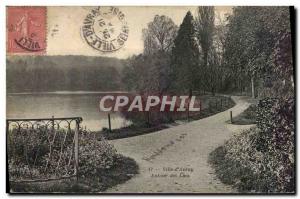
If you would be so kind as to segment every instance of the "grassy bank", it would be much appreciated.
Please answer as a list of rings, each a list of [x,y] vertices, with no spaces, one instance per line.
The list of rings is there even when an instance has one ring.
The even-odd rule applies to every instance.
[[[98,141],[95,134],[90,132],[84,131],[79,131],[79,151],[78,174],[78,182],[74,177],[66,179],[62,177],[73,175],[75,171],[75,164],[73,143],[74,131],[67,131],[64,129],[59,129],[52,131],[45,127],[41,127],[37,129],[13,129],[9,131],[8,148],[8,167],[10,186],[10,192],[15,193],[26,193],[30,192],[39,193],[47,193],[64,192],[69,193],[73,192],[80,193],[87,193],[100,192],[117,184],[123,183],[128,180],[137,173],[139,169],[137,163],[132,159],[119,154],[115,148],[106,140],[102,138]],[[48,140],[48,136],[52,138],[50,144]],[[27,182],[34,180],[37,182]],[[59,178],[61,180],[52,180]],[[64,142],[61,141],[64,137]]]
[[[255,124],[256,122],[256,115],[257,105],[253,104],[251,104],[246,110],[237,116],[233,118],[233,123],[239,125],[246,125]]]
[[[110,131],[106,128],[99,132],[98,133],[99,137],[104,137],[108,140],[119,139],[146,134],[158,131],[167,128],[169,128],[170,124],[176,124],[176,120],[183,120],[187,122],[202,119],[224,111],[228,109],[233,107],[235,104],[231,98],[223,96],[211,96],[207,95],[205,96],[200,96],[201,102],[202,107],[200,112],[194,113],[190,112],[189,114],[181,114],[179,117],[178,115],[167,122],[162,123],[153,125],[146,122],[138,124],[133,124],[129,126],[118,129],[114,129]]]
[[[261,131],[255,127],[245,131],[240,134],[233,137],[222,146],[219,147],[210,153],[208,162],[212,165],[218,178],[220,179],[222,183],[233,186],[235,188],[240,192],[245,193],[288,193],[293,190],[293,187],[282,189],[282,182],[278,180],[278,173],[282,168],[276,153],[266,150],[261,150],[265,144],[262,141],[260,134]]]
[[[118,184],[122,184],[131,178],[138,173],[138,166],[134,160],[130,158],[119,155],[116,159],[114,164],[111,168],[99,171],[94,176],[80,177],[77,182],[75,178],[56,181],[43,182],[25,183],[10,183],[10,189],[12,193],[66,193],[93,193],[105,191],[105,190]]]

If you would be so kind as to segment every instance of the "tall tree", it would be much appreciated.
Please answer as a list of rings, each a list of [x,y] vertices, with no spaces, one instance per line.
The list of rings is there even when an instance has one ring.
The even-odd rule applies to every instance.
[[[200,80],[199,77],[199,63],[200,52],[199,43],[196,36],[196,32],[193,17],[190,11],[188,11],[179,29],[178,34],[174,42],[174,46],[172,52],[172,62],[171,66],[172,66],[171,72],[173,81],[174,82],[173,87],[178,91],[184,92],[189,91],[190,96],[193,90],[198,89]]]
[[[144,54],[152,54],[158,51],[165,52],[170,52],[173,46],[175,37],[176,37],[177,32],[178,28],[172,20],[172,19],[164,15],[155,15],[155,16],[152,22],[148,23],[147,28],[143,30],[144,50]]]
[[[208,62],[208,56],[209,52],[212,47],[213,43],[214,27],[215,15],[213,6],[199,6],[197,12],[198,15],[196,19],[196,22],[198,34],[198,39],[201,45],[203,52],[204,65],[207,66]]]

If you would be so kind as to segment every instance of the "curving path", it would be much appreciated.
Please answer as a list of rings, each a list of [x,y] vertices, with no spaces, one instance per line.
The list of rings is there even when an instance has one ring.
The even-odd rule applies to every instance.
[[[183,124],[153,133],[134,137],[110,141],[115,146],[119,153],[135,159],[140,167],[140,173],[125,183],[116,186],[107,190],[106,192],[117,193],[220,193],[237,192],[231,188],[221,183],[216,177],[213,170],[207,162],[209,153],[217,147],[221,145],[233,135],[243,128],[249,128],[249,125],[237,126],[226,123],[229,119],[229,111],[233,110],[233,116],[237,115],[242,112],[250,105],[247,101],[247,97],[232,97],[236,104],[233,108],[209,117],[199,120]]]

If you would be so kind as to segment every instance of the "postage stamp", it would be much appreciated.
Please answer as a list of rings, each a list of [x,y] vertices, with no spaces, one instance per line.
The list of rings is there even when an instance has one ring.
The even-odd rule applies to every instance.
[[[124,13],[121,12],[119,8],[111,6],[112,7],[98,7],[94,9],[88,14],[84,20],[82,28],[82,33],[84,38],[88,44],[93,48],[100,51],[105,52],[112,52],[117,50],[123,47],[125,43],[128,38],[129,29],[126,22]]]
[[[21,7],[7,7],[7,53],[25,53],[42,54],[46,52],[46,7],[23,6]]]

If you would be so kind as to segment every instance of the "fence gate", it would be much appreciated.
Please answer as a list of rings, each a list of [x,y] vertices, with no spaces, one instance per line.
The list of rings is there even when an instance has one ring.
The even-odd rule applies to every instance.
[[[82,119],[81,117],[64,118],[53,118],[35,119],[7,119],[6,122],[7,144],[7,155],[9,178],[9,182],[32,182],[54,180],[64,179],[65,178],[78,177],[78,159],[79,145],[78,141],[79,137],[79,130]]]

